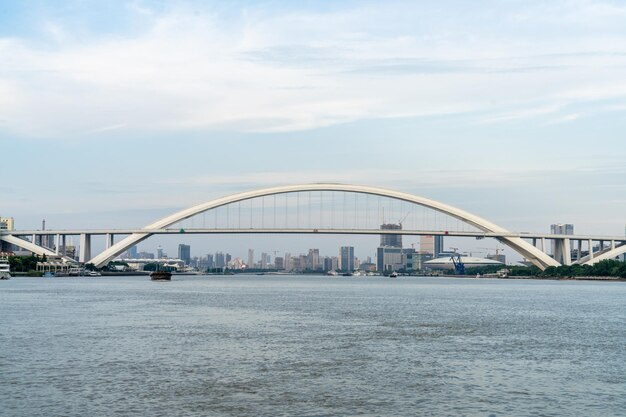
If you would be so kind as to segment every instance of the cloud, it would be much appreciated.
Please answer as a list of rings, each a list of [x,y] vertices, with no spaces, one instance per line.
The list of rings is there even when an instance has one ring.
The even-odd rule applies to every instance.
[[[466,16],[443,15],[436,7],[403,3],[386,6],[377,4],[347,5],[331,11],[249,8],[233,16],[212,8],[180,8],[157,12],[133,3],[128,9],[141,30],[78,38],[69,22],[42,21],[41,25],[49,43],[15,36],[0,39],[0,128],[17,136],[48,138],[86,138],[129,126],[141,131],[186,131],[207,129],[246,132],[278,132],[304,130],[367,119],[481,112],[480,119],[495,123],[542,116],[548,108],[558,118],[568,117],[558,110],[568,104],[626,96],[626,52],[626,29],[616,24],[624,19],[623,8],[610,3],[562,1],[549,5],[529,4],[523,10],[499,8],[468,11]],[[568,20],[570,34],[566,38],[548,28],[561,24],[562,15]],[[500,24],[484,25],[489,16]]]

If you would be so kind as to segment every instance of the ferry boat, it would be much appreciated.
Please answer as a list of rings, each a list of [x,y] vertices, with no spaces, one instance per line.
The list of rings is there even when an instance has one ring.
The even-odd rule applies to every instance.
[[[3,257],[1,258],[0,259],[0,279],[1,279],[5,280],[10,278],[11,277],[10,270],[10,265],[8,259],[9,258]]]

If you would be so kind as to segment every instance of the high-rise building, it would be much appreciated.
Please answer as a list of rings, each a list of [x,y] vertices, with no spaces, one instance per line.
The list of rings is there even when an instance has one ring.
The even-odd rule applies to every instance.
[[[282,257],[277,257],[279,256],[275,257],[275,269],[278,270],[283,270],[285,269],[284,264],[284,258]]]
[[[292,259],[291,254],[287,252],[284,256],[284,269],[287,271],[291,271],[293,268]]]
[[[340,249],[340,255],[339,257],[340,263],[339,267],[342,272],[351,272],[355,270],[354,265],[354,247],[350,246],[342,246]]]
[[[157,259],[162,259],[166,257],[166,255],[161,245],[158,245],[157,250]]]
[[[178,249],[178,259],[181,259],[186,265],[190,265],[191,263],[191,258],[190,245],[183,244],[179,244]]]
[[[249,268],[254,268],[254,249],[248,249],[248,253],[247,266]]]
[[[132,259],[136,259],[138,255],[138,249],[136,245],[134,245],[127,250],[127,256]]]
[[[428,254],[435,258],[439,256],[444,251],[444,247],[443,236],[439,235],[435,236],[430,235],[426,236],[420,236],[420,253],[424,254]]]
[[[214,267],[217,268],[224,268],[226,265],[226,261],[227,263],[224,253],[220,252],[216,252],[214,258]]]
[[[380,235],[380,247],[391,247],[402,248],[402,235],[388,234]],[[380,229],[383,230],[402,230],[402,224],[386,223],[388,224],[381,224]]]
[[[322,268],[322,266],[320,262],[320,258],[319,249],[309,249],[306,268],[307,269],[314,271]]]
[[[261,255],[261,269],[267,269],[269,264],[268,259],[269,258],[267,254],[268,253],[263,252]]]
[[[376,266],[379,273],[388,273],[396,271],[405,271],[407,272],[420,269],[421,267],[421,258],[417,256],[417,254],[413,248],[406,248],[408,249],[389,247],[379,247],[377,250],[377,261]]]
[[[14,230],[14,219],[11,217],[0,217],[0,230],[7,230],[9,231]]]

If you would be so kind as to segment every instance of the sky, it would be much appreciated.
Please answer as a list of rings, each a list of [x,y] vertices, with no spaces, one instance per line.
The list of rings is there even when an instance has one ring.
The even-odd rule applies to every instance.
[[[172,212],[225,194],[275,185],[328,181],[380,186],[440,200],[486,218],[512,231],[548,231],[551,223],[574,223],[576,233],[623,235],[626,216],[626,3],[619,1],[567,0],[541,1],[283,1],[84,1],[2,0],[0,12],[0,215],[15,217],[17,228],[37,228],[45,217],[49,228],[106,227],[141,227]],[[204,238],[193,239],[192,255],[223,250],[245,257],[248,248],[297,252],[320,246],[323,253],[334,254],[338,245],[357,241],[357,256],[373,255],[377,241],[343,238]],[[152,250],[160,243],[172,253],[178,241],[155,237],[141,245]],[[471,248],[471,240],[459,243]]]

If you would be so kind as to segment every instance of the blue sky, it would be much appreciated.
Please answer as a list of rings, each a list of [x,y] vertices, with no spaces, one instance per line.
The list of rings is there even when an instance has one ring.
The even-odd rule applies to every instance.
[[[296,182],[331,181],[377,185],[406,191],[451,203],[514,230],[547,230],[553,222],[573,222],[578,233],[623,234],[626,217],[626,4],[619,1],[569,1],[305,2],[75,1],[3,1],[0,5],[0,142],[1,154],[0,214],[14,216],[19,227],[35,227],[45,217],[51,227],[91,226],[95,227],[140,226],[174,210],[218,196],[247,189]],[[227,240],[194,242],[198,250],[236,250],[242,243]],[[287,239],[270,245],[286,247],[292,245]],[[312,246],[305,238],[299,251]],[[362,256],[374,251],[364,247]]]

